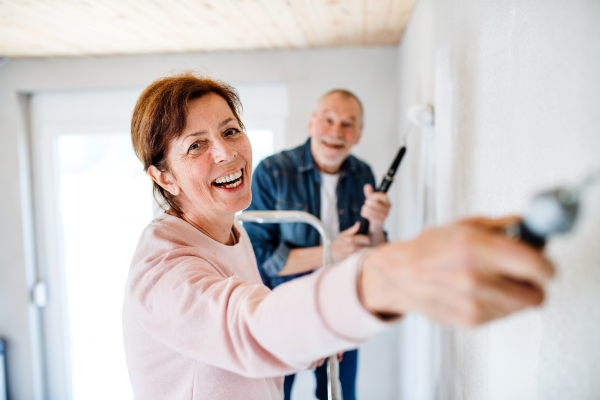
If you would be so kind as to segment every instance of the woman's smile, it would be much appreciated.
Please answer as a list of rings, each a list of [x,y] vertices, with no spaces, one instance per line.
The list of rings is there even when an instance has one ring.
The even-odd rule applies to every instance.
[[[237,188],[239,186],[243,183],[243,169],[242,169],[230,174],[226,174],[223,176],[216,179],[212,182],[212,185],[218,188],[231,189]]]

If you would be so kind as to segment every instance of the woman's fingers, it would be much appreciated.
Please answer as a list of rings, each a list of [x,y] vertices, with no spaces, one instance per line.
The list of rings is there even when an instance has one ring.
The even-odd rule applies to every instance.
[[[544,286],[555,274],[554,266],[545,258],[541,252],[528,245],[508,238],[498,233],[486,235],[480,239],[481,245],[473,251],[479,251],[477,257],[480,263],[479,267],[491,274],[495,275],[519,282],[525,282],[540,287]]]
[[[416,239],[407,243],[393,243],[379,248],[364,259],[361,282],[365,304],[368,309],[377,312],[419,312],[441,322],[470,326],[496,319],[529,306],[539,305],[544,299],[543,287],[554,274],[553,265],[533,248],[506,238],[500,233],[500,228],[516,218],[511,217],[497,220],[476,219],[465,221],[446,227],[434,228],[424,232]]]
[[[514,282],[482,282],[471,290],[465,291],[460,286],[452,287],[445,282],[429,281],[428,284],[422,285],[418,288],[418,295],[414,297],[415,301],[411,303],[411,312],[418,312],[432,319],[442,323],[465,326],[475,326],[510,314],[530,306],[539,305],[543,299],[543,291],[539,288],[529,286]]]
[[[521,221],[521,217],[515,215],[498,218],[494,218],[476,217],[465,219],[457,223],[461,225],[472,226],[476,228],[493,232],[502,232],[507,225],[517,223]]]
[[[447,227],[451,238],[449,245],[452,249],[447,250],[451,253],[453,252],[456,260],[454,267],[465,268],[478,271],[485,275],[491,275],[529,283],[535,286],[544,286],[554,275],[554,268],[539,250],[518,241],[508,238],[504,234],[499,232],[498,228],[506,221],[510,221],[510,218],[503,218],[496,222],[489,220],[480,219],[463,222]]]
[[[541,288],[518,282],[502,279],[491,279],[483,277],[479,283],[464,291],[464,286],[457,286],[457,291],[447,290],[445,297],[439,300],[441,304],[451,309],[455,317],[460,319],[464,324],[471,326],[486,322],[523,309],[527,307],[540,305],[544,298],[544,293]],[[442,290],[441,285],[437,284],[434,290]]]

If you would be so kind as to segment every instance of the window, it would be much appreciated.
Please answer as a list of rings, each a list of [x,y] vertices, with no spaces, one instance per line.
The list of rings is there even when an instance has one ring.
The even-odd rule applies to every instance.
[[[264,129],[247,129],[247,134],[250,140],[252,147],[252,165],[252,172],[260,162],[265,158],[274,153],[274,145],[273,141],[274,137],[274,130],[262,128]]]
[[[58,158],[57,172],[64,257],[63,262],[70,343],[69,350],[72,381],[73,398],[93,400],[133,398],[124,361],[121,322],[122,297],[129,264],[139,236],[152,216],[152,202],[150,182],[133,152],[129,135],[125,133],[97,133],[93,134],[70,134],[57,136]],[[99,384],[98,379],[111,384]]]
[[[142,231],[158,210],[152,196],[152,186],[132,148],[129,130],[131,113],[141,89],[126,90],[75,92],[48,92],[33,95],[31,105],[32,124],[31,147],[33,170],[39,279],[48,283],[49,301],[43,311],[46,393],[47,398],[83,400],[106,399],[133,399],[126,367],[122,343],[121,310],[125,280],[137,241]],[[240,96],[246,109],[243,118],[252,144],[254,166],[263,158],[283,148],[288,95],[284,84],[240,85]],[[285,110],[278,114],[273,112],[272,102],[278,103],[276,110]]]
[[[285,145],[286,120],[288,111],[288,96],[287,85],[279,83],[245,84],[241,83],[234,85],[238,91],[243,105],[242,119],[251,142],[253,151],[253,170],[261,160],[268,156],[284,149]]]
[[[125,279],[137,238],[152,216],[153,206],[150,182],[133,152],[129,136],[129,118],[140,90],[127,90],[116,92],[74,92],[37,94],[32,97],[32,151],[37,234],[39,275],[49,286],[49,302],[43,313],[46,383],[47,397],[65,399],[129,399],[133,398],[127,374],[123,350],[120,315]]]

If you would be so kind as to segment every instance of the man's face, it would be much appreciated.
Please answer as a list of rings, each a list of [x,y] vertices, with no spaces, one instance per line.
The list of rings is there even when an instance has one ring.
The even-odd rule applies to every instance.
[[[358,143],[362,132],[362,118],[360,106],[354,98],[347,98],[338,93],[333,93],[323,98],[309,120],[308,130],[311,138],[311,151],[315,162],[321,171],[328,173],[336,173],[350,153],[351,147]]]

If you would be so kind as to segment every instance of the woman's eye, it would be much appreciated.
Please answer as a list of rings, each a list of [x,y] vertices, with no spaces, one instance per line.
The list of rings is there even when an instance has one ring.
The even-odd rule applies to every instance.
[[[198,149],[200,146],[200,144],[198,143],[193,143],[189,148],[190,151]]]
[[[233,129],[229,129],[225,132],[225,136],[231,136],[235,135],[240,132],[238,129],[232,128]]]

